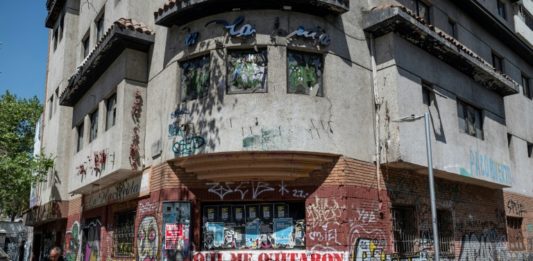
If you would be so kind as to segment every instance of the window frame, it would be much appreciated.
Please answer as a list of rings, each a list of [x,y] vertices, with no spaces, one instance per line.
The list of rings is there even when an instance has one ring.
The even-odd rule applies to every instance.
[[[326,97],[324,82],[325,62],[325,56],[323,53],[306,51],[296,50],[288,48],[286,50],[286,94],[295,94],[304,95],[312,97]],[[316,83],[319,84],[318,89],[315,96],[309,90],[307,93],[295,92],[291,92],[290,79],[290,72],[289,57],[290,53],[293,53],[301,55],[307,55],[316,56],[320,58],[321,65],[320,72],[320,81]]]
[[[90,45],[90,30],[88,30],[85,35],[82,39],[81,43],[82,53],[82,59],[84,59],[89,55]]]
[[[507,20],[507,12],[506,3],[500,0],[496,0],[497,3],[496,4],[497,14],[502,18],[505,20]]]
[[[434,90],[433,84],[425,80],[422,80],[421,84],[422,88],[423,104],[425,104],[427,106],[431,106],[432,102],[434,102],[434,96],[431,94],[435,91]]]
[[[460,132],[464,133],[470,136],[484,140],[485,135],[484,126],[484,114],[482,109],[460,99],[457,99],[458,115],[459,124],[459,128]],[[479,116],[479,128],[476,127],[476,121],[474,121],[474,126],[475,134],[471,134],[469,130],[468,120],[469,118],[468,109],[474,110],[476,112],[475,116]],[[462,109],[463,115],[459,115],[459,109],[462,105]],[[464,121],[463,125],[465,126],[461,130],[461,120]],[[478,135],[478,128],[480,132]]]
[[[106,99],[106,124],[105,129],[106,131],[116,125],[117,102],[117,94],[115,93],[113,93],[110,97]],[[110,109],[110,102],[113,101],[112,107]],[[110,116],[112,116],[112,121],[110,125],[110,122]]]
[[[450,18],[448,18],[448,23],[450,30],[451,36],[456,39],[458,39],[458,31],[457,22],[454,20]]]
[[[527,148],[528,158],[532,158],[533,156],[533,143],[527,142],[526,141]]]
[[[453,211],[448,209],[437,209],[437,223],[439,234],[438,232],[439,240],[439,247],[441,254],[452,257],[454,257],[455,250],[454,243],[455,242],[454,237],[454,224],[455,226],[454,220]],[[444,222],[444,216],[449,215],[450,221],[446,224]],[[445,225],[451,226],[451,228],[444,227]]]
[[[416,219],[415,210],[416,212],[415,206],[405,205],[395,205],[390,209],[391,213],[392,224],[393,244],[394,251],[400,255],[400,257],[404,257],[413,256],[415,252],[415,242],[418,238],[418,223],[412,221]],[[401,224],[398,220],[398,215],[402,215],[402,218],[409,219],[409,215],[411,217],[411,221],[406,223],[403,219]],[[406,236],[399,235],[405,230],[409,230]],[[398,211],[408,211],[411,213],[394,213]],[[404,228],[402,225],[403,224],[411,225],[411,227]],[[407,237],[407,240],[402,240]]]
[[[194,100],[198,100],[207,97],[211,88],[211,76],[212,55],[208,52],[194,56],[179,62],[179,67],[180,79],[179,83],[180,89],[179,87],[181,97],[181,101],[185,102]],[[187,63],[191,63],[194,61],[199,61],[207,57],[208,62],[207,63],[208,69],[209,67],[208,74],[207,85],[205,88],[205,92],[201,93],[197,93],[194,95],[187,94],[188,89],[184,84],[185,70],[184,65]]]
[[[491,54],[492,60],[492,65],[496,71],[501,72],[499,73],[504,73],[505,68],[504,65],[504,58],[498,53],[493,50]]]
[[[524,237],[522,229],[524,221],[522,217],[510,216],[506,216],[506,228],[508,235],[508,245],[510,250],[513,251],[525,251],[526,247],[524,243]],[[513,236],[516,241],[513,241]]]
[[[523,95],[528,98],[531,99],[533,99],[533,97],[531,85],[531,78],[526,75],[527,74],[522,73],[521,76],[522,81]]]
[[[53,29],[53,33],[52,37],[53,41],[53,50],[54,52],[57,48],[58,44],[58,27],[57,27]]]
[[[81,123],[76,126],[77,136],[77,147],[76,151],[78,152],[82,150],[84,146],[84,121],[81,122]]]
[[[54,94],[52,94],[48,100],[48,111],[49,115],[48,116],[48,120],[51,120],[52,119],[54,104]]]
[[[98,107],[97,109],[90,113],[89,116],[90,126],[89,139],[89,143],[95,140],[98,136],[98,126],[99,112]]]
[[[258,47],[257,50],[252,48],[240,49],[227,49],[226,52],[226,87],[227,85],[226,94],[236,94],[259,93],[267,93],[268,91],[268,47]],[[263,51],[265,56],[266,61],[265,68],[263,75],[263,82],[260,84],[263,85],[259,88],[248,90],[244,89],[240,90],[232,90],[230,82],[230,65],[231,53],[247,54],[245,53],[254,54],[259,54]]]
[[[104,6],[94,21],[95,26],[95,30],[96,42],[101,41],[99,40],[103,37],[105,29],[104,24],[105,26],[105,6]]]

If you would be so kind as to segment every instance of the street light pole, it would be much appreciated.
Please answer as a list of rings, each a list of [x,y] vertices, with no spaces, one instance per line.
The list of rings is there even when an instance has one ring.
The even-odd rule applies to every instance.
[[[432,223],[433,237],[435,256],[435,260],[438,261],[440,260],[439,242],[438,231],[438,224],[437,217],[436,202],[434,184],[434,179],[432,161],[432,156],[431,137],[429,119],[429,113],[425,111],[424,116],[425,129],[426,137],[426,147],[427,157],[428,171],[429,181],[430,195],[431,207]]]
[[[434,185],[434,179],[432,161],[432,156],[431,139],[429,119],[429,113],[425,112],[423,116],[417,116],[413,115],[396,120],[394,122],[403,122],[405,121],[410,122],[415,121],[419,119],[424,118],[425,129],[427,158],[428,170],[429,185],[430,193],[430,200],[432,220],[433,240],[434,249],[435,255],[435,261],[440,261],[439,239],[438,234],[438,226],[436,205],[436,201]]]

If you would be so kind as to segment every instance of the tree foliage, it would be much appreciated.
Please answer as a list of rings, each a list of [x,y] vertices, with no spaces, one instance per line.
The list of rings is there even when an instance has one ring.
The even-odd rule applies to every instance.
[[[42,153],[38,156],[33,156],[35,130],[36,124],[42,112],[42,106],[36,97],[29,99],[20,99],[8,91],[0,96],[0,214],[9,216],[12,219],[21,215],[23,210],[27,209],[29,205],[29,199],[32,184],[43,181],[46,176],[46,174],[53,165],[53,160]]]

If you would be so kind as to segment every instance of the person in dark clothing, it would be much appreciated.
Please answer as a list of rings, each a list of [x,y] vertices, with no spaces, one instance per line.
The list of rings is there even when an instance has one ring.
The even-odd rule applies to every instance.
[[[48,260],[51,261],[64,261],[64,259],[62,255],[62,251],[61,248],[56,246],[57,247],[53,247],[50,251]]]

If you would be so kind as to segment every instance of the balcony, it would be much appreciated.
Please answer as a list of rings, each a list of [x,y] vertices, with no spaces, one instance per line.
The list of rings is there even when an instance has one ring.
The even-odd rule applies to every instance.
[[[514,15],[514,23],[515,31],[519,38],[520,38],[530,45],[529,46],[533,48],[533,16],[529,14],[529,11],[523,6],[520,7],[520,11],[519,13]]]
[[[275,0],[200,0],[169,0],[158,10],[154,13],[156,24],[169,27],[173,25],[182,25],[199,18],[204,17],[218,13],[235,10],[258,9],[290,10],[294,11],[314,14],[319,16],[323,16],[329,14],[341,14],[349,11],[349,0],[285,0],[283,1]]]
[[[122,53],[126,49],[132,49],[147,53],[155,38],[153,31],[141,23],[138,23],[130,19],[121,18],[114,23],[77,69],[75,74],[70,77],[66,88],[61,95],[60,100],[60,104],[66,106],[74,106],[77,102],[91,87],[108,68]]]
[[[518,93],[519,85],[508,76],[497,71],[486,61],[469,49],[450,36],[432,26],[425,23],[423,19],[419,18],[406,8],[402,6],[385,6],[376,8],[369,13],[365,18],[364,25],[364,30],[370,33],[375,37],[381,36],[391,32],[395,32],[401,37],[423,49],[448,64],[467,75],[488,89],[492,90],[503,96],[510,95]]]

